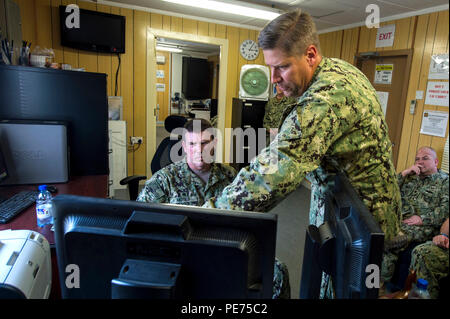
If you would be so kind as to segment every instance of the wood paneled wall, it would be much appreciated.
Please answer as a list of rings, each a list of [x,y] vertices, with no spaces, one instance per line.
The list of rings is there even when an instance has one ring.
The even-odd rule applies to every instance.
[[[194,20],[111,6],[76,0],[16,0],[20,7],[21,12],[23,39],[33,43],[32,50],[37,44],[41,47],[53,48],[55,55],[55,62],[71,64],[73,68],[84,68],[89,72],[99,72],[108,74],[108,95],[115,95],[115,79],[118,63],[117,56],[109,54],[98,54],[60,46],[59,5],[77,4],[81,8],[126,16],[126,53],[121,55],[121,66],[118,75],[118,82],[117,95],[123,96],[123,114],[127,124],[127,140],[131,136],[144,136],[144,143],[137,151],[128,153],[128,174],[146,174],[146,166],[150,164],[151,159],[146,159],[146,91],[147,49],[146,32],[148,28],[228,39],[229,43],[229,57],[227,82],[225,127],[229,127],[231,122],[232,97],[238,97],[239,85],[239,73],[243,64],[264,64],[262,52],[255,61],[248,61],[242,58],[239,53],[239,44],[246,39],[257,40],[257,31]]]
[[[396,28],[393,47],[375,48],[377,29],[373,28],[360,27],[322,34],[320,38],[322,52],[325,56],[340,58],[354,64],[354,56],[361,52],[384,51],[413,49],[413,59],[409,79],[405,79],[408,83],[407,99],[406,99],[401,141],[397,166],[398,173],[413,164],[416,152],[422,146],[432,146],[436,151],[441,162],[445,142],[445,138],[419,134],[424,110],[436,110],[448,112],[450,108],[440,106],[424,105],[425,98],[417,101],[415,115],[409,112],[410,101],[415,99],[416,91],[426,92],[429,68],[432,54],[449,53],[449,10],[380,23],[380,26],[395,24]],[[450,128],[447,123],[446,137]],[[447,81],[445,80],[433,80],[437,81]]]

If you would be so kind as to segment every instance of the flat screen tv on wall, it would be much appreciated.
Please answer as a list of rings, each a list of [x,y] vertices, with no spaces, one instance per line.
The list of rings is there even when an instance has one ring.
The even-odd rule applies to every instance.
[[[211,88],[210,65],[208,60],[199,58],[187,57],[183,57],[182,68],[182,92],[185,99],[190,100],[198,100],[211,98]]]
[[[66,9],[67,6],[60,6],[60,19],[61,45],[72,48],[90,51],[106,53],[125,53],[125,17],[123,16],[88,10],[83,9],[79,9],[79,24],[75,24],[75,11],[70,8]]]

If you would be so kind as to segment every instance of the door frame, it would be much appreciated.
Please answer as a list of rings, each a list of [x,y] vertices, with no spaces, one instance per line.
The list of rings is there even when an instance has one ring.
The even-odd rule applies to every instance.
[[[146,122],[147,146],[146,153],[147,162],[150,162],[156,150],[156,103],[157,99],[156,88],[156,38],[161,37],[216,45],[220,47],[219,70],[218,105],[217,132],[219,136],[216,151],[215,158],[217,162],[223,162],[224,151],[225,147],[223,139],[225,135],[225,125],[227,80],[228,60],[229,50],[228,39],[197,35],[178,32],[174,32],[158,29],[148,28],[147,31],[147,91],[147,97],[146,110],[147,117]],[[150,165],[146,163],[146,172],[147,176],[152,176],[151,172]]]
[[[414,49],[405,49],[403,50],[377,51],[375,52],[360,52],[355,55],[355,63],[356,67],[360,70],[362,69],[362,62],[369,59],[379,58],[386,57],[394,57],[405,56],[407,57],[406,64],[405,68],[406,68],[405,76],[406,82],[405,80],[402,87],[401,100],[401,104],[403,107],[400,112],[398,121],[397,122],[401,129],[397,131],[397,133],[394,140],[398,140],[399,142],[397,149],[400,150],[400,145],[402,142],[402,133],[403,123],[405,111],[407,108],[407,103],[406,99],[408,94],[408,90],[410,78],[410,74]],[[394,165],[397,166],[398,160],[399,152],[397,152],[397,158],[393,158]]]

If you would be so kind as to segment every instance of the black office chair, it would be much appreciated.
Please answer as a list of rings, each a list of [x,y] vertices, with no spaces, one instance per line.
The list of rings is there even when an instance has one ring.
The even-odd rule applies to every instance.
[[[169,136],[162,140],[157,149],[151,162],[151,170],[153,174],[162,168],[172,163],[170,156],[171,149],[182,137],[178,135],[178,139],[171,140]],[[139,187],[139,181],[147,178],[146,176],[140,175],[133,175],[125,178],[120,181],[120,185],[128,185],[129,195],[130,200],[136,200],[138,195]],[[176,115],[170,115],[165,119],[164,124],[165,129],[170,133],[175,129],[184,126],[187,121],[187,118],[182,116]],[[179,156],[183,155],[182,149],[180,147]]]

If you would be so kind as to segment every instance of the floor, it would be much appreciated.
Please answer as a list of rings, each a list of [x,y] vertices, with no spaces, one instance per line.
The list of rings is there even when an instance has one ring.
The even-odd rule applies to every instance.
[[[289,271],[291,290],[291,298],[297,299],[299,295],[304,245],[306,227],[308,224],[309,217],[308,217],[310,202],[310,190],[306,187],[302,185],[269,212],[278,215],[278,226],[277,233],[276,254],[277,258],[286,264]],[[165,132],[164,127],[157,127],[157,146],[163,138],[169,134]],[[115,198],[120,199],[129,199],[126,190],[119,190],[115,192]]]

